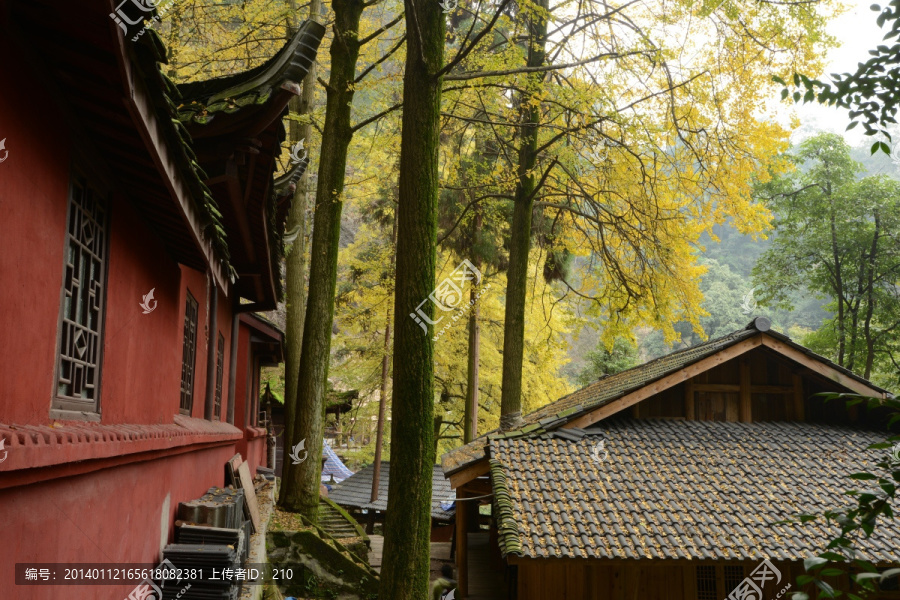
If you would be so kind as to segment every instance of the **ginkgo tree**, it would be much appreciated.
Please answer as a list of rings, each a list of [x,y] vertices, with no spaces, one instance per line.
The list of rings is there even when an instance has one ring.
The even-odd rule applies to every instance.
[[[774,91],[770,74],[787,72],[802,64],[815,71],[822,51],[829,43],[818,8],[804,3],[725,2],[517,3],[458,69],[445,77],[445,116],[473,124],[492,134],[499,151],[492,182],[477,189],[482,202],[511,202],[513,207],[507,292],[504,363],[504,412],[514,421],[521,408],[520,358],[524,344],[522,310],[532,239],[546,247],[544,270],[589,304],[608,344],[641,323],[661,328],[670,340],[677,335],[670,324],[687,319],[698,331],[702,297],[697,284],[703,268],[696,263],[700,235],[729,220],[743,233],[761,232],[768,226],[768,212],[751,198],[753,176],[767,173],[776,155],[786,147],[786,130],[767,121],[765,98]],[[566,258],[583,256],[590,267],[573,277],[564,271]]]

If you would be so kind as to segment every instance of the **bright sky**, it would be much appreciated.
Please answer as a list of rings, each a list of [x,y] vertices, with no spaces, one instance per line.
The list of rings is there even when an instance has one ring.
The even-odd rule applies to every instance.
[[[871,56],[867,52],[880,44],[888,29],[880,29],[876,23],[877,13],[869,9],[873,2],[885,6],[887,0],[845,0],[851,6],[850,10],[830,23],[829,32],[841,42],[841,46],[829,52],[825,74],[851,72],[855,71],[857,64],[866,60]],[[846,127],[850,122],[846,110],[814,104],[797,105],[796,112],[801,121],[801,126],[794,134],[793,141],[797,142],[817,131],[827,131],[843,134],[849,143],[854,146],[858,145],[867,137],[862,134],[862,127],[858,126],[849,132],[845,131]]]

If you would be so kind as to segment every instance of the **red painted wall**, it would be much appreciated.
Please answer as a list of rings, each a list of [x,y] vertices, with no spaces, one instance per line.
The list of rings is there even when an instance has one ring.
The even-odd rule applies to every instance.
[[[235,405],[235,412],[234,425],[242,430],[248,426],[247,414],[249,393],[251,377],[250,368],[250,329],[245,325],[241,324],[239,327],[238,356],[236,374]]]
[[[0,398],[0,414],[4,420],[26,424],[47,422],[52,387],[60,288],[61,284],[71,143],[66,133],[67,128],[49,94],[37,93],[40,87],[33,77],[26,61],[11,58],[20,56],[20,49],[11,46],[7,36],[0,36],[0,55],[9,58],[0,62],[0,81],[11,82],[0,95],[0,139],[6,139],[6,152],[0,150],[0,158],[7,157],[0,167],[0,277],[4,288],[0,297],[0,326],[5,343],[0,344],[0,380],[4,388]],[[31,93],[13,93],[13,88]]]
[[[210,309],[212,298],[207,293],[207,279],[206,274],[181,265],[182,285],[179,302],[178,347],[178,380],[176,384],[176,411],[178,407],[178,391],[180,387],[181,352],[183,336],[183,329],[187,295],[188,290],[198,303],[198,326],[197,347],[195,359],[194,394],[191,416],[198,418],[204,418],[207,372],[207,361],[210,335],[216,345],[219,332],[224,336],[225,342],[222,393],[222,409],[218,420],[227,421],[228,384],[232,320],[231,297],[225,295],[222,290],[218,290],[218,303],[216,331],[211,331]],[[215,388],[215,373],[211,385]]]
[[[181,273],[178,265],[168,255],[155,234],[149,231],[132,205],[123,199],[115,198],[111,215],[109,265],[101,397],[102,423],[171,423],[173,415],[178,412],[182,349],[182,321],[183,309],[179,302]],[[153,288],[156,308],[147,315],[140,306],[141,298]]]
[[[77,562],[122,563],[158,563],[162,544],[173,542],[175,512],[179,503],[199,497],[212,485],[224,485],[224,463],[233,455],[234,447],[230,444],[162,459],[130,464],[85,475],[0,491],[0,529],[3,533],[3,550],[0,554],[0,598],[14,600],[89,600],[125,598],[134,586],[16,586],[14,576],[15,562],[73,563]],[[168,495],[168,511],[163,512]]]
[[[5,287],[0,299],[0,328],[9,340],[21,341],[0,345],[0,379],[5,387],[0,399],[0,423],[48,424],[53,388],[69,184],[72,164],[98,171],[99,175],[88,173],[90,179],[104,178],[103,158],[80,152],[76,159],[69,150],[80,146],[68,138],[69,125],[58,117],[63,111],[52,103],[53,94],[32,93],[28,94],[0,94],[0,139],[6,139],[7,159],[0,166],[0,274]],[[199,303],[198,340],[192,416],[202,418],[205,393],[208,320],[205,274],[178,265],[168,255],[157,235],[144,224],[138,211],[123,195],[114,192],[111,200],[108,267],[100,405],[102,423],[167,423],[178,412],[185,290],[189,288]],[[0,80],[15,81],[21,89],[42,90],[23,61],[0,61]],[[231,300],[220,291],[217,332],[222,332],[226,343],[222,401],[227,397],[228,362],[231,322]],[[158,306],[146,316],[139,304],[152,288]],[[4,39],[0,40],[0,56],[15,56],[20,51]]]

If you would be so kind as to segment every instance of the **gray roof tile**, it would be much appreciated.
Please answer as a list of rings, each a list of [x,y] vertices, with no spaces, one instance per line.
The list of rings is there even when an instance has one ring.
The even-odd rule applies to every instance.
[[[670,558],[751,560],[763,555],[786,560],[800,560],[823,548],[838,529],[816,522],[800,525],[775,523],[802,513],[813,513],[849,506],[845,491],[859,486],[847,476],[862,469],[872,471],[881,457],[866,447],[884,440],[886,433],[811,423],[742,423],[618,419],[607,423],[605,432],[607,459],[599,464],[592,458],[592,445],[602,438],[589,436],[576,441],[554,437],[495,440],[491,442],[491,474],[500,524],[500,546],[504,553],[529,557],[552,556],[599,558]],[[900,561],[900,549],[894,541],[900,537],[900,521],[881,521],[874,536],[859,547],[875,560]]]
[[[379,480],[379,498],[375,503],[370,503],[374,465],[370,465],[362,469],[333,487],[328,497],[339,505],[346,508],[385,511],[387,507],[387,497],[390,473],[390,463],[383,460]],[[449,482],[444,478],[440,466],[434,465],[432,486],[432,517],[438,520],[445,521],[450,521],[455,513],[455,507],[448,511],[444,511],[440,506],[440,502],[449,498],[455,498],[455,493],[451,488]]]

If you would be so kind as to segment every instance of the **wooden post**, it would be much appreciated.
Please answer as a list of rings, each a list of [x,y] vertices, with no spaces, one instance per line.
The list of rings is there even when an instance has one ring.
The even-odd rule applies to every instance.
[[[740,422],[747,423],[752,422],[751,376],[750,371],[750,364],[746,357],[741,357],[739,364],[740,386],[740,406],[739,408]]]
[[[803,383],[802,376],[796,373],[792,375],[793,391],[793,396],[794,418],[798,421],[805,421],[805,401],[803,389]]]
[[[468,560],[467,535],[466,502],[457,501],[456,506],[456,538],[457,548],[456,553],[458,577],[458,590],[460,599],[465,599],[468,594]],[[461,499],[466,497],[466,493],[461,489],[457,489],[457,499]]]
[[[693,378],[685,380],[685,418],[688,420],[695,420],[695,397],[694,382]]]

